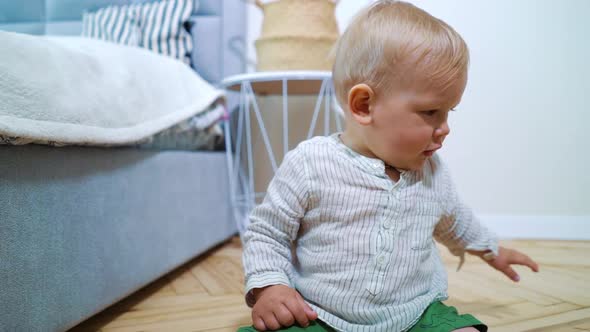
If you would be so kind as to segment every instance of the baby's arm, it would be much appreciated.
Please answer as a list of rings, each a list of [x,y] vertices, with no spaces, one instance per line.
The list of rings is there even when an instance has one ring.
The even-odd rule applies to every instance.
[[[442,181],[443,195],[443,201],[448,213],[443,216],[435,228],[434,236],[437,241],[448,247],[451,253],[461,258],[458,271],[463,264],[465,251],[483,259],[491,266],[507,275],[511,279],[515,281],[519,280],[518,274],[509,266],[513,264],[527,265],[537,273],[538,265],[527,256],[515,250],[498,246],[497,236],[481,223],[470,208],[462,202],[455,187],[448,170],[437,155],[433,160],[439,174],[439,181]]]
[[[309,320],[314,320],[318,316],[309,307],[291,284],[293,270],[291,248],[299,229],[299,224],[307,209],[309,190],[303,152],[301,148],[297,148],[285,156],[284,160],[270,184],[264,201],[252,211],[250,218],[251,222],[243,237],[244,243],[243,259],[246,283],[246,301],[249,306],[253,307],[252,316],[254,326],[259,330],[274,329],[290,326],[296,321],[302,325],[307,325]]]
[[[442,206],[444,207],[445,213],[441,218],[435,228],[434,232],[434,236],[436,240],[446,246],[452,254],[461,258],[458,271],[463,264],[465,252],[480,252],[489,255],[485,257],[498,256],[498,241],[496,236],[477,220],[471,209],[462,202],[452,180],[448,169],[439,156],[435,154],[432,159],[433,163],[432,165],[435,181],[439,183],[437,185],[441,190],[440,194]]]

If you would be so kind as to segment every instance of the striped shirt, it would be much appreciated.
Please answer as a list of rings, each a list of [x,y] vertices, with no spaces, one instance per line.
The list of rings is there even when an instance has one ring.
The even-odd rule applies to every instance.
[[[304,142],[287,154],[270,184],[264,201],[253,210],[250,218],[251,222],[243,237],[244,247],[243,259],[246,279],[246,301],[250,307],[254,304],[251,289],[277,284],[287,285],[298,290],[306,301],[318,314],[320,319],[336,329],[343,331],[402,331],[410,328],[432,302],[447,299],[447,281],[446,272],[434,241],[442,242],[454,254],[463,258],[466,249],[498,251],[497,238],[476,219],[470,209],[461,203],[445,166],[436,154],[428,160],[421,171],[401,171],[400,180],[395,182],[386,174],[384,161],[363,156],[344,145],[337,134],[328,137],[317,137]]]

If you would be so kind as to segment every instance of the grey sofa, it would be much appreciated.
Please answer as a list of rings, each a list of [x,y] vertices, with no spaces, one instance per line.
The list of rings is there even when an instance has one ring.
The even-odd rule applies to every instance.
[[[237,232],[230,210],[225,152],[154,151],[125,148],[108,149],[86,147],[0,146],[0,331],[64,331],[233,235]],[[225,76],[243,71],[244,65],[235,49],[243,46],[245,30],[245,3],[240,0],[202,0],[192,19],[192,29],[196,50],[192,56],[195,70],[212,83],[218,82]],[[81,27],[81,11],[115,3],[130,3],[125,0],[34,0],[16,1],[0,0],[0,29],[35,34],[79,34]]]

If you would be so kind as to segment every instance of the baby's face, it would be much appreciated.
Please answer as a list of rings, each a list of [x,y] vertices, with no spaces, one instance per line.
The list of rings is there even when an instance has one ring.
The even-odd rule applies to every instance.
[[[397,88],[389,93],[384,93],[379,96],[373,105],[373,122],[366,132],[369,147],[376,156],[399,169],[412,170],[418,170],[422,168],[426,160],[433,155],[435,151],[441,148],[446,137],[451,132],[447,121],[449,112],[459,104],[466,85],[467,77],[465,75],[453,81],[443,92],[440,88],[429,87],[424,80],[418,79],[402,88]]]

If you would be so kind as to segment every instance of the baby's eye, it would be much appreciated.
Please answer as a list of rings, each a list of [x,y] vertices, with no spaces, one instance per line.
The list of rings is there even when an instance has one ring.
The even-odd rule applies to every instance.
[[[438,111],[436,110],[429,110],[427,111],[422,112],[426,115],[431,116],[432,116]]]

